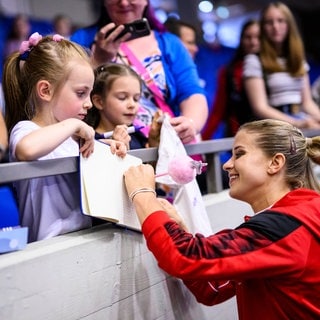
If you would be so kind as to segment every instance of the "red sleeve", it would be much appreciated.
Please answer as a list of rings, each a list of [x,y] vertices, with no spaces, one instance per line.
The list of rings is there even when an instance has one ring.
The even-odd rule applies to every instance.
[[[212,139],[213,134],[215,133],[219,125],[224,118],[226,110],[227,93],[226,92],[226,68],[221,68],[218,75],[217,85],[217,89],[215,99],[204,128],[201,134],[203,140],[208,140]]]
[[[157,211],[152,214],[144,221],[142,229],[146,239],[147,245],[158,261],[159,267],[171,275],[182,279],[193,292],[199,301],[210,304],[230,298],[233,294],[233,281],[238,281],[249,277],[252,279],[261,277],[262,272],[265,276],[280,276],[289,272],[300,272],[305,264],[306,254],[304,248],[310,246],[310,236],[306,236],[307,232],[299,231],[291,232],[274,242],[271,238],[249,227],[244,223],[241,227],[234,230],[224,230],[207,238],[200,234],[193,235],[185,232],[163,211]],[[223,286],[228,280],[232,280],[224,289]],[[218,289],[218,295],[213,288]]]
[[[234,296],[236,293],[235,281],[197,281],[185,280],[184,283],[186,286],[193,294],[196,298],[198,302],[209,306],[218,304],[227,300]]]

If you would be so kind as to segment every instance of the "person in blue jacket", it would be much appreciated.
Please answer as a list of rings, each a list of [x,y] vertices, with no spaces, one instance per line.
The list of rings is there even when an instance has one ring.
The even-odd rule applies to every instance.
[[[184,144],[194,141],[206,122],[208,111],[207,103],[203,89],[199,84],[199,79],[196,67],[189,54],[177,36],[165,31],[164,27],[156,18],[148,0],[134,0],[128,1],[102,0],[100,17],[94,25],[78,30],[71,36],[71,40],[80,44],[90,50],[92,63],[94,67],[110,62],[124,63],[129,65],[138,72],[144,81],[143,92],[140,102],[141,106],[138,118],[148,127],[156,110],[160,109],[172,115],[171,123]],[[124,30],[123,24],[132,22],[144,17],[148,20],[151,30],[149,35],[131,40],[129,32],[117,39],[118,35]]]

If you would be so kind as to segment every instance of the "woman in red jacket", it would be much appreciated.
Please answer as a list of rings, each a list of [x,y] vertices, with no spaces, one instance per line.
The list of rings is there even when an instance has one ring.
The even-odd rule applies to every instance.
[[[214,305],[236,295],[240,320],[320,319],[320,202],[319,185],[313,174],[313,163],[320,164],[320,137],[306,138],[299,129],[283,121],[267,119],[247,123],[241,126],[235,137],[231,158],[223,166],[229,175],[230,197],[250,203],[255,214],[235,229],[224,230],[208,237],[198,234],[192,235],[184,230],[182,220],[171,210],[164,208],[154,194],[154,172],[150,164],[130,168],[125,174],[125,181],[128,192],[135,206],[148,247],[154,254],[161,268],[173,276],[181,278],[196,297],[198,301],[207,305]]]

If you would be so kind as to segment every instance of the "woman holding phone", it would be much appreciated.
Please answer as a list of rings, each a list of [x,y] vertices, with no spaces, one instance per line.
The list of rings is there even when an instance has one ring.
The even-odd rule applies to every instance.
[[[199,84],[199,79],[196,67],[189,54],[179,39],[165,30],[164,26],[157,20],[150,5],[149,0],[102,0],[101,14],[99,20],[92,26],[78,30],[71,36],[72,40],[90,49],[92,62],[95,67],[108,62],[114,62],[128,64],[139,73],[144,81],[143,92],[140,102],[143,107],[142,111],[138,113],[138,117],[145,125],[149,125],[156,110],[165,108],[172,116],[171,122],[183,143],[191,143],[202,128],[207,118],[208,110],[207,103],[203,89]],[[151,30],[149,35],[130,40],[131,33],[126,33],[119,38],[125,27],[124,25],[143,18],[147,18]]]

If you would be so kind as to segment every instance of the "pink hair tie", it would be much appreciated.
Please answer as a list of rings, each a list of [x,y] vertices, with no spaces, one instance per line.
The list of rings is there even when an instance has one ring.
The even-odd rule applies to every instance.
[[[29,50],[29,41],[23,41],[20,45],[19,51],[21,55],[22,54],[28,50]]]
[[[41,35],[37,32],[33,33],[29,38],[29,43],[30,47],[33,47],[37,45],[42,38],[42,35]]]
[[[58,34],[54,34],[52,39],[54,40],[52,41],[59,42],[64,39],[66,39],[64,37]]]
[[[27,41],[23,41],[20,46],[19,50],[20,54],[20,59],[25,61],[27,59],[32,48],[37,45],[42,38],[42,36],[37,32],[36,32],[32,34]]]

